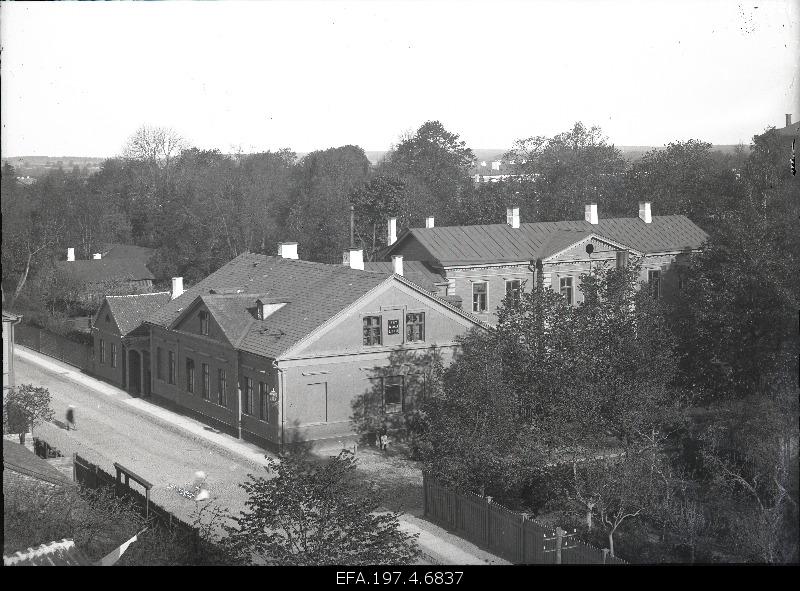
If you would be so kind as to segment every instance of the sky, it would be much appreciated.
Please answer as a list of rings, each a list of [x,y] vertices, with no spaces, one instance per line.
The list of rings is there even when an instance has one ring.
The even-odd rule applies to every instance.
[[[647,1],[608,0],[524,1],[305,1],[293,2],[86,2],[0,3],[2,157],[28,155],[109,157],[120,153],[126,140],[143,124],[173,128],[193,146],[226,152],[275,150],[288,147],[300,153],[353,143],[367,150],[384,150],[428,120],[438,120],[474,149],[509,148],[516,139],[568,131],[576,121],[599,126],[613,144],[654,146],[696,138],[718,144],[746,143],[769,126],[783,127],[786,113],[800,120],[800,0],[737,0]]]

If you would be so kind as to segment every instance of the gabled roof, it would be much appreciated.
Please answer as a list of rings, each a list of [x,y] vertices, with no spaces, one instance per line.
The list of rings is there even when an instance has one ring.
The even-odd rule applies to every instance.
[[[56,468],[45,460],[39,457],[22,445],[3,439],[3,458],[4,470],[10,470],[50,484],[62,486],[75,486],[74,482],[66,477]]]
[[[100,246],[100,251],[103,259],[125,259],[137,261],[146,265],[152,257],[155,251],[154,249],[150,248],[126,244],[116,243],[106,243]]]
[[[426,290],[433,293],[437,292],[437,283],[446,283],[446,277],[439,272],[435,271],[429,264],[423,261],[403,261],[403,276],[412,282]],[[377,272],[389,274],[393,273],[393,262],[377,261],[379,262],[364,262],[365,271]]]
[[[434,263],[443,266],[508,263],[536,260],[552,254],[554,243],[568,242],[571,236],[579,236],[575,241],[592,232],[643,253],[670,252],[699,248],[709,236],[684,215],[665,216],[653,216],[650,225],[638,218],[618,218],[602,219],[595,225],[583,220],[552,222],[524,223],[516,229],[507,224],[418,228],[406,230],[386,252],[386,257],[397,251],[403,243],[413,237],[430,253]]]
[[[148,318],[148,322],[167,328],[171,327],[186,308],[193,305],[199,296],[220,323],[223,331],[242,350],[274,359],[316,328],[389,278],[387,274],[354,270],[344,266],[323,264],[250,253],[244,253],[189,289]],[[248,309],[253,307],[258,296],[266,303],[287,303],[283,307],[271,314],[264,321],[255,319]],[[240,289],[242,294],[229,294]]]
[[[178,324],[182,316],[202,302],[220,325],[226,337],[236,349],[274,359],[290,349],[313,331],[383,284],[395,280],[404,283],[449,309],[477,324],[484,325],[481,321],[434,296],[405,278],[386,273],[355,270],[345,266],[317,263],[249,253],[239,256],[147,318],[145,322],[171,329]],[[257,319],[253,311],[259,298],[269,313],[263,320]]]
[[[125,336],[140,326],[145,319],[170,301],[170,292],[157,292],[152,293],[117,296],[106,296],[106,301],[120,331],[120,335]]]
[[[140,261],[129,259],[105,259],[93,260],[59,261],[55,263],[56,269],[65,273],[85,284],[121,281],[156,279],[151,271]]]
[[[90,565],[91,561],[76,547],[74,541],[70,539],[61,540],[29,548],[23,552],[19,551],[9,556],[3,555],[3,566],[83,566]]]

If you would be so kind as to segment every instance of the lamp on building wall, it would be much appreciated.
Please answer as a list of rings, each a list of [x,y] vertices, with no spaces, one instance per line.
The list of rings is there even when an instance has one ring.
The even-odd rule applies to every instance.
[[[268,398],[271,403],[277,403],[278,399],[278,394],[275,389],[274,387],[269,391],[268,396]]]

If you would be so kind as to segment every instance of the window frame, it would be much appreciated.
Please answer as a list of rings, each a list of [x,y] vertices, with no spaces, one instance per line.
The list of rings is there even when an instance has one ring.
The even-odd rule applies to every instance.
[[[156,347],[156,376],[159,381],[164,381],[163,368],[163,349],[160,347]]]
[[[118,356],[118,352],[116,343],[111,342],[109,343],[110,349],[110,367],[115,368],[117,367]]]
[[[204,336],[208,336],[209,332],[209,321],[208,314],[205,310],[201,310],[198,315],[200,323],[200,334]]]
[[[383,345],[382,339],[383,331],[382,315],[366,315],[362,317],[362,345],[366,347],[375,347]],[[368,322],[373,319],[377,319],[377,326],[373,325],[368,325]],[[374,337],[377,334],[377,342],[374,342]],[[375,333],[376,328],[378,333]]]
[[[186,391],[191,394],[195,394],[195,366],[194,359],[189,357],[185,357],[186,381]]]
[[[259,408],[258,419],[269,424],[269,415],[268,384],[260,380],[259,385]]]
[[[404,375],[397,375],[395,376],[386,376],[382,377],[382,406],[383,414],[394,414],[403,413],[405,410],[405,393],[406,387]],[[399,402],[387,404],[387,380],[399,380],[399,386],[400,390],[399,397]],[[393,407],[397,406],[398,408],[390,410],[386,410],[389,406]]]
[[[488,313],[489,308],[488,289],[489,280],[473,281],[472,284],[472,309],[473,313]],[[483,309],[477,309],[478,300],[477,302],[475,297],[483,295]],[[484,290],[482,294],[475,291],[476,286],[482,286]]]
[[[405,330],[406,342],[425,342],[425,314],[424,310],[419,312],[406,312],[405,317]],[[409,329],[414,327],[419,327],[418,339],[410,338],[414,335],[412,333],[410,336]],[[409,321],[409,317],[419,317],[419,320]]]
[[[177,385],[177,376],[176,357],[174,351],[168,350],[168,361],[169,365],[168,370],[168,384],[173,385]]]
[[[100,362],[100,363],[104,365],[106,360],[105,346],[105,342],[103,338],[99,339]]]
[[[651,295],[656,299],[660,299],[662,296],[661,281],[662,277],[661,273],[661,269],[648,269],[647,271],[648,283],[650,290]]]
[[[625,250],[616,250],[616,269],[627,268],[629,264],[629,251]]]
[[[247,376],[242,376],[244,384],[242,400],[243,404],[242,413],[253,417],[253,379]]]
[[[202,384],[201,389],[202,398],[206,400],[210,399],[210,368],[208,363],[201,362],[201,380]]]
[[[226,368],[218,368],[217,385],[217,401],[220,406],[227,407],[227,383]]]
[[[509,279],[505,281],[505,289],[506,297],[508,297],[510,292],[512,295],[512,301],[518,302],[521,300],[522,290],[522,279]],[[509,287],[516,283],[517,284],[516,288],[512,287]]]
[[[574,305],[574,282],[572,276],[559,276],[559,293],[565,297],[569,305]],[[569,284],[562,284],[565,280]],[[568,292],[565,294],[565,290]],[[567,298],[567,294],[569,294]]]

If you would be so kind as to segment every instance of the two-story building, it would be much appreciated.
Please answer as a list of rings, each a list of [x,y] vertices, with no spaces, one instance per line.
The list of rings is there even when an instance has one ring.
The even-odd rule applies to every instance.
[[[673,288],[662,280],[667,269],[689,253],[699,251],[708,235],[684,215],[652,216],[650,202],[641,202],[638,217],[600,219],[596,204],[586,204],[584,220],[552,222],[520,223],[519,208],[507,208],[507,224],[437,227],[429,217],[425,228],[408,228],[394,240],[390,221],[389,244],[383,255],[386,261],[401,256],[405,265],[417,260],[441,279],[435,282],[439,295],[463,300],[463,308],[489,324],[496,322],[496,310],[507,294],[532,289],[536,284],[563,293],[573,305],[581,302],[580,277],[598,265],[626,265],[632,256],[641,262],[641,280],[651,282],[656,293]]]
[[[424,393],[426,364],[433,352],[447,364],[458,346],[457,337],[476,327],[486,328],[480,320],[397,273],[363,271],[363,253],[359,250],[346,251],[343,266],[297,260],[297,243],[284,243],[277,257],[245,252],[147,318],[152,362],[152,395],[188,411],[207,422],[268,447],[279,449],[298,442],[348,438],[354,435],[354,404],[367,393],[377,394],[378,412],[386,414],[402,413],[413,406],[415,397]]]

